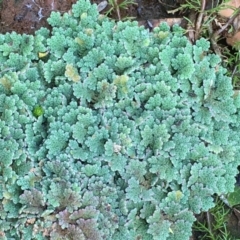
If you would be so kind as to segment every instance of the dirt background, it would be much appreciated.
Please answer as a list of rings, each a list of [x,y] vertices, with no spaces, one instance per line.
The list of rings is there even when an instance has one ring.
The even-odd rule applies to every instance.
[[[0,28],[1,33],[12,32],[10,31],[15,31],[19,33],[32,33],[36,30],[43,26],[48,26],[46,21],[52,11],[59,11],[63,13],[71,9],[71,5],[77,1],[75,0],[3,0],[2,3],[0,15]]]
[[[24,33],[33,34],[35,30],[36,30],[43,26],[48,28],[49,26],[46,21],[52,11],[58,11],[62,13],[67,12],[71,9],[72,4],[74,4],[77,0],[3,0],[1,5],[0,14],[0,32],[3,33],[14,31],[20,33]],[[161,19],[170,18],[180,17],[180,15],[167,14],[167,11],[175,9],[180,6],[182,0],[136,0],[135,4],[129,5],[127,9],[120,9],[120,15],[121,19],[128,17],[133,18],[141,22],[141,24],[147,25],[151,25],[151,21],[154,25],[158,24],[157,19]],[[113,19],[119,20],[119,15],[116,11],[112,11],[110,15]],[[104,0],[93,0],[90,2],[98,4]],[[110,8],[108,5],[101,13],[107,12]],[[124,0],[118,0],[119,5]]]

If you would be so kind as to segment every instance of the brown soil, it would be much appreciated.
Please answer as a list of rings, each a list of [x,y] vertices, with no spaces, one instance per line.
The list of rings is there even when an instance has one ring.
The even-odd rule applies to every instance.
[[[33,33],[37,29],[43,26],[49,27],[46,21],[52,11],[59,11],[63,13],[71,9],[71,5],[77,1],[75,0],[3,0],[0,15],[1,21],[0,25],[2,34],[11,31],[15,31],[19,33]]]
[[[78,0],[2,0],[2,6],[0,10],[0,28],[1,33],[15,31],[19,33],[25,33],[32,34],[41,27],[49,27],[49,26],[46,20],[50,15],[51,11],[60,11],[61,13],[68,12],[71,8],[72,4]],[[172,10],[179,7],[181,0],[136,0],[136,4],[128,5],[128,9],[121,9],[118,12],[115,8],[109,15],[109,17],[119,20],[127,17],[129,18],[133,18],[141,22],[141,24],[149,26],[158,24],[158,20],[157,22],[156,19],[174,18],[176,15],[166,13],[168,10]],[[111,7],[109,4],[101,13],[103,14],[107,12]],[[98,4],[104,0],[93,0],[90,2]],[[123,0],[118,0],[119,5]],[[179,20],[174,20],[177,21],[179,24]]]

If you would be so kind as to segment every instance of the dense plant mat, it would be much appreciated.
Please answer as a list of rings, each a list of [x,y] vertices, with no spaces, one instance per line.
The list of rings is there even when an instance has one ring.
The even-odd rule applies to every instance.
[[[215,205],[213,196],[225,194],[234,190],[235,178],[240,160],[240,141],[239,136],[240,124],[240,95],[234,93],[230,78],[226,76],[226,69],[222,67],[220,57],[209,52],[210,43],[202,38],[192,45],[184,35],[184,30],[175,24],[172,29],[166,24],[162,24],[151,32],[139,26],[137,22],[115,22],[99,14],[96,6],[82,0],[73,5],[72,11],[63,15],[58,12],[53,12],[48,20],[52,30],[42,28],[33,35],[10,33],[0,34],[0,124],[1,128],[0,151],[1,159],[0,226],[2,239],[125,239],[188,240],[196,214],[209,209]]]

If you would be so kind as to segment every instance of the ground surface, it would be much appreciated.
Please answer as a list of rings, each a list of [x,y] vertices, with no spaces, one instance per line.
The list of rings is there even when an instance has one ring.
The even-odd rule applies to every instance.
[[[4,33],[12,31],[15,31],[19,33],[32,33],[36,30],[43,26],[49,27],[46,21],[52,11],[59,11],[63,13],[68,11],[71,9],[71,5],[77,1],[75,0],[2,0],[2,7],[0,11],[0,32]],[[120,16],[116,10],[111,11],[110,17],[117,19],[123,19],[127,17],[129,18],[133,18],[140,21],[144,24],[148,20],[152,22],[153,18],[156,23],[156,19],[173,18],[180,15],[167,14],[167,11],[172,10],[179,7],[179,1],[173,0],[137,0],[135,4],[130,4],[127,9],[120,9]],[[98,4],[104,0],[92,0],[92,2]],[[111,7],[109,4],[102,12],[108,11]]]
[[[46,18],[47,19],[52,11],[66,12],[71,9],[71,5],[77,0],[2,0],[2,6],[0,14],[1,21],[0,28],[2,33],[11,31],[15,31],[19,33],[33,33],[37,29],[43,26],[47,26]]]

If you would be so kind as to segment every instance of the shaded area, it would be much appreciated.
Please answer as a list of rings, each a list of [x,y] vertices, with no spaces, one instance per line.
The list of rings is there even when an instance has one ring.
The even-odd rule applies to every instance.
[[[33,34],[36,30],[42,27],[49,27],[49,26],[46,20],[50,15],[51,11],[60,11],[61,13],[68,12],[71,8],[72,4],[73,4],[78,0],[2,0],[2,6],[0,12],[0,25],[1,33],[4,33],[14,31],[21,33]],[[106,8],[100,13],[103,14],[112,9],[109,13],[109,17],[119,20],[119,14],[121,19],[129,18],[133,18],[140,21],[143,20],[171,18],[176,17],[176,15],[168,14],[167,11],[179,7],[179,1],[171,0],[137,0],[132,4],[128,4],[126,9],[120,7],[118,12],[116,6],[120,6],[124,0],[116,0],[116,2],[112,1],[115,5],[108,4]],[[92,3],[100,4],[103,0],[91,0]],[[179,13],[177,16],[179,17]]]
[[[138,15],[138,19],[143,20],[154,19],[179,17],[179,14],[169,14],[166,12],[177,8],[181,5],[175,0],[138,0],[138,7],[137,11]]]
[[[180,17],[179,13],[175,14],[171,14],[167,13],[167,11],[175,9],[179,7],[180,5],[181,0],[175,1],[177,0],[135,0],[133,4],[129,4],[126,10],[121,7],[122,3],[126,1],[127,0],[116,0],[116,3],[109,15],[111,18],[120,20],[119,17],[119,13],[117,13],[117,5],[120,6],[119,9],[121,19],[132,18],[142,21],[142,20],[161,19],[167,18]],[[113,7],[109,4],[104,11],[102,11],[103,14],[107,12]],[[90,1],[98,4],[100,3],[104,0],[93,0],[95,1]]]

